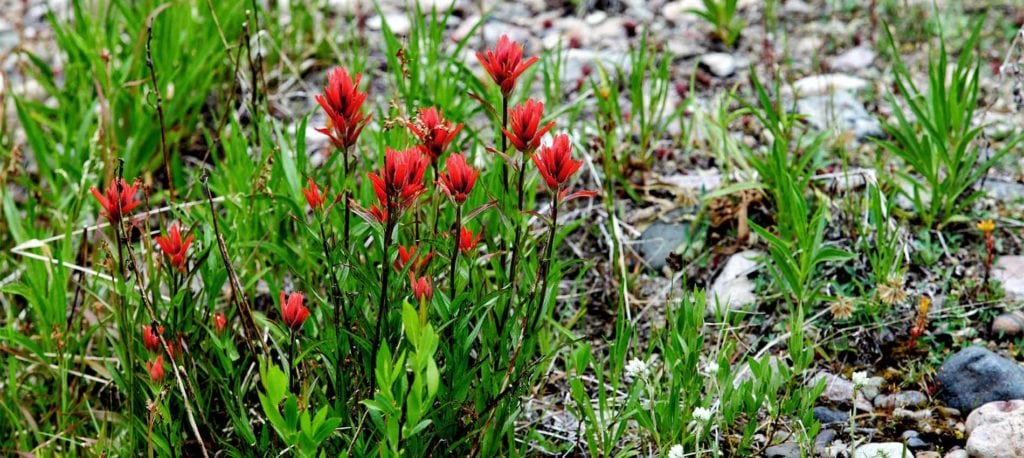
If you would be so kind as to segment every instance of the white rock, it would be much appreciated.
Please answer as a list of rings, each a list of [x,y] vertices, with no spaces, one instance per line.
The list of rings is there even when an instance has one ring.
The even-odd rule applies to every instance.
[[[587,24],[592,25],[597,25],[603,22],[608,17],[607,13],[601,10],[597,10],[592,13],[586,16],[584,20]]]
[[[870,66],[876,57],[875,51],[868,47],[864,46],[859,46],[850,49],[831,59],[829,65],[833,70],[841,72],[854,72]]]
[[[735,74],[738,64],[737,60],[733,55],[726,53],[716,53],[703,54],[699,59],[702,65],[706,66],[713,75],[720,77],[725,77]]]
[[[885,442],[883,443],[870,443],[856,448],[852,458],[912,458],[912,455],[902,443],[894,442]]]
[[[695,21],[700,18],[696,15],[689,11],[695,9],[699,10],[704,8],[701,0],[678,0],[667,3],[662,7],[661,12],[662,16],[668,20],[676,23],[684,21]]]
[[[1012,299],[1019,300],[1024,299],[1024,256],[1015,255],[1009,256],[1001,256],[996,262],[992,272],[993,277],[1001,282],[1004,290],[1008,297]]]
[[[962,449],[954,449],[945,454],[943,458],[969,458],[969,453]]]
[[[869,83],[867,80],[839,73],[827,74],[810,76],[800,79],[794,83],[792,89],[800,97],[829,94],[838,92],[855,91],[868,87]]]
[[[757,298],[754,292],[755,285],[746,277],[751,273],[755,272],[761,265],[760,258],[764,256],[763,252],[756,250],[746,250],[731,256],[709,290],[706,300],[706,313],[710,315],[739,310],[746,306],[755,303]]]
[[[983,458],[1010,457],[1019,457],[1024,456],[1024,400],[990,402],[974,410],[967,418],[966,427],[969,436],[966,445],[966,450],[969,456]]]
[[[367,26],[372,30],[382,30],[384,21],[396,36],[397,35],[407,35],[411,28],[411,20],[404,14],[396,13],[394,14],[390,14],[385,17],[378,15],[372,17],[367,20]]]

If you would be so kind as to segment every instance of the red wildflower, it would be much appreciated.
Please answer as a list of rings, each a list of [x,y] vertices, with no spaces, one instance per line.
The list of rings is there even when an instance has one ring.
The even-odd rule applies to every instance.
[[[430,277],[427,276],[416,278],[413,272],[409,272],[409,276],[414,297],[419,301],[425,300],[429,302],[432,298],[433,294],[433,289]]]
[[[169,259],[172,266],[183,272],[186,270],[186,257],[187,251],[195,235],[189,235],[183,242],[178,226],[173,223],[169,230],[169,236],[157,236],[155,240],[165,254]]]
[[[415,123],[411,122],[406,123],[408,127],[421,142],[420,149],[430,158],[431,162],[436,162],[445,151],[454,138],[463,127],[462,123],[455,125],[450,121],[443,119],[438,109],[434,107],[421,109]]]
[[[303,305],[304,297],[301,293],[295,292],[291,293],[286,300],[283,290],[280,295],[282,322],[294,330],[300,329],[310,313],[308,309]]]
[[[468,165],[465,157],[461,154],[452,154],[446,161],[446,171],[440,175],[441,183],[441,187],[448,196],[458,204],[464,203],[472,189],[480,172]]]
[[[227,324],[227,320],[225,315],[221,312],[217,312],[213,317],[214,325],[216,331],[218,335],[222,334],[226,328]]]
[[[553,190],[557,190],[582,166],[582,161],[578,161],[571,158],[571,143],[567,134],[558,134],[550,146],[542,146],[537,154],[530,156],[549,187]]]
[[[146,369],[149,374],[152,381],[158,383],[162,382],[165,376],[163,361],[163,355],[158,355],[152,363],[147,361],[145,365]]]
[[[308,187],[302,189],[303,194],[304,194],[308,204],[312,210],[317,211],[322,209],[327,199],[326,189],[322,194],[318,185],[317,185],[310,176],[307,180]]]
[[[433,256],[434,252],[428,252],[424,255],[418,256],[418,245],[413,245],[408,248],[401,246],[398,247],[398,256],[394,262],[394,266],[396,270],[401,271],[408,265],[410,272],[419,273],[423,271]]]
[[[105,194],[101,194],[96,187],[91,187],[90,190],[103,209],[101,214],[112,222],[116,221],[121,219],[125,213],[129,212],[142,203],[136,199],[136,194],[140,185],[139,181],[135,180],[131,186],[127,186],[122,178],[114,178],[107,188]]]
[[[316,130],[328,136],[337,149],[346,149],[355,143],[362,130],[370,120],[370,116],[361,111],[361,107],[367,96],[366,92],[359,92],[358,87],[362,75],[356,74],[354,79],[350,77],[346,70],[337,66],[328,73],[328,82],[322,95],[317,95],[316,99],[327,114],[328,122],[326,126]]]
[[[386,218],[387,212],[400,213],[411,206],[419,196],[426,192],[423,182],[423,177],[429,160],[418,148],[413,148],[399,151],[390,148],[386,148],[384,169],[379,173],[369,173],[368,177],[372,181],[375,193],[381,206],[377,210],[386,210],[379,213]]]
[[[458,243],[459,249],[463,254],[471,254],[475,249],[481,237],[482,231],[474,236],[473,232],[463,225],[460,230],[460,235]]]
[[[143,341],[146,348],[152,352],[157,352],[160,348],[160,341],[159,336],[164,333],[164,326],[157,326],[154,333],[154,325],[145,325],[143,329]]]
[[[543,103],[530,99],[523,103],[516,106],[509,110],[509,129],[503,129],[504,134],[515,148],[524,153],[531,153],[539,147],[542,138],[556,123],[550,122],[540,128],[540,123],[543,117]]]
[[[500,86],[503,96],[507,98],[514,89],[517,78],[529,67],[539,59],[535,56],[525,61],[522,60],[523,54],[523,46],[510,40],[507,35],[503,35],[499,39],[494,49],[481,53],[476,54],[477,58],[496,84]]]

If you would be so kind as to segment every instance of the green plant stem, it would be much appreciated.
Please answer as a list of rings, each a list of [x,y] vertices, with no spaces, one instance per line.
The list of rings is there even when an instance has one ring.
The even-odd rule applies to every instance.
[[[336,344],[336,352],[339,353],[342,347],[341,328],[341,316],[344,310],[341,298],[339,283],[336,276],[323,220],[326,215],[321,215],[315,214],[318,220],[322,246],[325,259],[327,276],[331,282],[332,299],[334,311],[333,323],[335,332]],[[336,395],[336,400],[340,399],[342,391],[340,387],[342,382],[341,372],[341,364],[342,358],[340,354],[337,354],[335,360],[335,382],[334,387]]]
[[[456,216],[455,225],[453,229],[453,245],[450,266],[450,290],[449,299],[454,305],[455,299],[457,281],[456,277],[457,273],[457,263],[460,246],[462,219],[462,205],[458,204],[456,207]]]
[[[538,294],[539,302],[536,307],[530,331],[531,333],[539,323],[545,303],[545,298],[547,290],[550,267],[553,261],[554,249],[553,251],[557,229],[558,205],[558,194],[559,190],[555,189],[553,195],[551,221],[551,225],[545,257],[542,261],[541,278],[541,287]]]
[[[508,140],[503,131],[508,129],[508,97],[503,94],[502,97],[502,126],[499,132],[499,136],[501,140],[501,153],[506,155],[508,146],[507,144]],[[502,160],[502,183],[504,191],[507,193],[509,189],[508,176],[508,165]]]
[[[133,337],[132,320],[129,319],[125,295],[116,292],[119,308],[118,315],[121,321],[118,325],[121,338],[126,347],[128,361],[124,372],[128,381],[128,411],[129,449],[133,448],[136,442],[135,433],[135,372],[136,364],[133,345],[134,341]],[[122,289],[126,287],[127,281],[124,258],[124,245],[127,243],[122,220],[120,216],[116,221],[112,221],[115,231],[115,236],[118,247],[118,265]],[[121,209],[118,207],[118,216],[122,215]]]
[[[371,364],[371,368],[376,368],[376,361],[380,346],[384,343],[383,328],[383,322],[385,318],[385,311],[387,307],[387,297],[389,277],[391,267],[389,261],[389,247],[392,241],[394,226],[394,207],[388,204],[388,213],[386,219],[382,248],[381,275],[381,286],[375,336],[375,342],[373,348]],[[371,370],[370,381],[370,392],[373,392],[375,385],[375,377],[373,374],[374,370]]]
[[[349,251],[350,229],[350,224],[351,206],[350,199],[348,195],[349,173],[350,168],[349,159],[351,147],[348,147],[343,150],[343,155],[342,198],[345,203],[343,234],[343,246],[346,251]]]
[[[295,381],[298,375],[296,368],[294,355],[295,347],[295,336],[294,329],[289,324],[289,340],[288,363],[290,375],[289,378],[289,391],[294,392]]]

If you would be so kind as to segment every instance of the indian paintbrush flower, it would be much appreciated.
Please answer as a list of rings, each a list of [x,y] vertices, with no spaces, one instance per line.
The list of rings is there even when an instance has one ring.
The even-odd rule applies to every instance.
[[[380,207],[376,207],[375,217],[381,217],[382,222],[387,219],[389,213],[396,217],[415,203],[416,199],[426,192],[423,182],[423,176],[429,162],[428,158],[417,148],[402,150],[386,149],[384,168],[378,173],[369,173],[368,177],[371,181]]]
[[[213,317],[214,327],[217,334],[220,335],[225,331],[227,325],[227,321],[226,317],[223,312],[216,312]]]
[[[325,189],[322,193],[318,185],[314,181],[310,176],[307,180],[307,187],[302,189],[304,195],[308,204],[313,211],[320,211],[323,207],[327,199],[327,194]]]
[[[284,291],[280,292],[281,314],[283,323],[293,330],[297,330],[301,328],[304,322],[310,314],[309,310],[303,305],[304,297],[301,293],[294,292],[287,296],[287,301]]]
[[[421,109],[415,121],[405,123],[411,132],[418,138],[421,143],[418,148],[429,157],[432,163],[436,162],[462,128],[463,124],[456,124],[444,119],[438,109],[434,107]]]
[[[151,381],[158,383],[162,382],[165,376],[165,373],[163,361],[163,355],[158,355],[153,362],[145,362],[146,369],[149,374]]]
[[[172,224],[168,231],[168,235],[162,235],[155,238],[155,240],[161,249],[169,259],[171,266],[182,272],[186,271],[186,257],[187,251],[195,235],[191,234],[183,240],[179,229],[176,224]]]
[[[559,134],[554,139],[553,143],[549,146],[542,146],[537,153],[533,154],[531,157],[548,186],[553,191],[558,191],[580,167],[583,162],[571,159],[571,143],[567,134]]]
[[[129,186],[120,178],[116,178],[111,181],[106,190],[102,195],[96,187],[91,187],[90,190],[95,198],[100,204],[102,208],[102,215],[112,222],[118,221],[128,212],[140,205],[141,203],[136,196],[140,184],[137,179]]]
[[[501,89],[503,96],[507,98],[515,88],[517,78],[528,68],[538,60],[536,56],[523,61],[523,46],[509,39],[507,35],[502,35],[497,42],[494,50],[487,50],[483,53],[476,53],[477,58],[494,81]]]
[[[446,171],[440,175],[440,184],[443,191],[454,201],[460,205],[466,201],[475,184],[479,171],[468,165],[465,157],[461,154],[452,154],[446,161]]]
[[[394,262],[394,268],[399,271],[403,270],[408,265],[410,272],[421,273],[429,263],[434,254],[433,252],[427,252],[426,254],[418,253],[419,245],[413,245],[407,248],[404,246],[398,246],[398,256]]]
[[[472,231],[463,225],[460,230],[460,235],[458,243],[459,249],[463,254],[471,254],[475,249],[481,237],[481,233],[476,233],[475,238]]]
[[[543,117],[543,103],[530,99],[509,110],[509,129],[503,129],[503,133],[515,148],[525,154],[531,153],[539,147],[542,138],[548,131],[554,127],[555,122],[550,122],[541,127],[541,121]]]
[[[413,294],[417,301],[421,301],[425,300],[429,302],[433,296],[433,289],[431,280],[429,276],[424,276],[417,278],[414,273],[410,271],[409,273],[409,277]]]
[[[371,116],[361,112],[362,105],[368,95],[364,92],[360,92],[358,86],[362,75],[356,74],[354,78],[350,77],[346,70],[337,66],[328,73],[328,81],[323,94],[315,96],[317,101],[325,111],[329,122],[325,127],[315,129],[328,136],[334,146],[338,149],[344,150],[355,144],[361,132],[368,122]]]
[[[150,324],[148,325],[144,325],[143,330],[143,342],[148,351],[155,352],[159,351],[160,347],[160,341],[159,336],[164,333],[164,326],[155,326]]]

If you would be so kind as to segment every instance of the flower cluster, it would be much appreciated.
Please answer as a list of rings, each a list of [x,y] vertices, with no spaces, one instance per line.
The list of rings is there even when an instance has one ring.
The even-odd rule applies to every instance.
[[[355,144],[360,134],[372,117],[361,110],[368,93],[358,91],[358,87],[361,77],[358,73],[353,79],[344,68],[337,67],[328,73],[328,82],[322,95],[317,95],[316,99],[326,113],[328,120],[327,125],[316,130],[328,136],[333,145],[340,150],[346,150]]]
[[[172,267],[182,272],[186,272],[186,257],[187,251],[192,242],[194,235],[191,234],[183,240],[178,226],[175,224],[170,227],[167,236],[157,236],[155,240],[168,259]]]
[[[106,217],[109,221],[113,223],[121,220],[123,216],[141,204],[136,196],[140,184],[137,179],[131,185],[127,185],[122,178],[114,178],[108,186],[105,192],[101,194],[95,186],[89,189],[102,208],[102,216]]]

